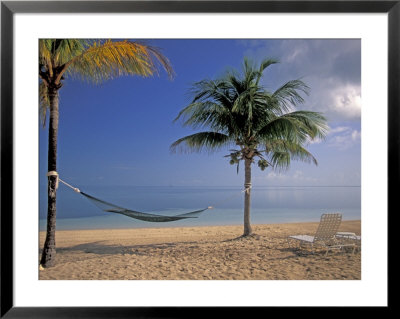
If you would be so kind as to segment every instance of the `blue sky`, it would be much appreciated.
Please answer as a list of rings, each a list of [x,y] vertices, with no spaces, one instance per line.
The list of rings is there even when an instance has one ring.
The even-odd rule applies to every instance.
[[[243,168],[236,175],[236,167],[231,165],[225,156],[229,150],[211,153],[172,154],[169,148],[174,141],[193,132],[190,128],[183,128],[179,122],[172,123],[179,111],[190,102],[189,90],[193,82],[219,77],[228,67],[240,68],[244,57],[259,61],[267,57],[280,59],[280,64],[269,66],[261,83],[268,89],[273,90],[289,80],[301,78],[312,90],[299,109],[323,112],[328,119],[330,132],[325,140],[313,142],[307,148],[318,159],[318,166],[294,161],[288,171],[279,173],[269,169],[261,172],[255,164],[253,170],[253,186],[361,186],[361,40],[245,40],[144,40],[149,44],[159,47],[169,59],[177,75],[171,82],[163,70],[159,76],[149,78],[125,77],[106,82],[98,86],[67,78],[60,92],[60,114],[58,148],[58,171],[62,179],[77,187],[86,185],[183,186],[242,186],[244,181]],[[48,124],[39,130],[40,182],[46,184]]]

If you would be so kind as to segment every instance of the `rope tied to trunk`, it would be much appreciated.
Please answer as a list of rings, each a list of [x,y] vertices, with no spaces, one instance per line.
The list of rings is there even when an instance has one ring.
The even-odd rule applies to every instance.
[[[55,171],[50,171],[46,173],[47,177],[54,176],[56,177],[56,180],[55,189],[58,189],[59,183],[59,177],[57,172]],[[50,180],[49,178],[48,180]]]
[[[65,185],[74,190],[75,192],[80,193],[80,192],[79,188],[76,188],[62,180],[59,176],[58,172],[54,171],[49,171],[47,174],[48,177],[52,176],[56,176],[56,187],[54,188],[58,189],[59,183],[59,181],[63,183]]]

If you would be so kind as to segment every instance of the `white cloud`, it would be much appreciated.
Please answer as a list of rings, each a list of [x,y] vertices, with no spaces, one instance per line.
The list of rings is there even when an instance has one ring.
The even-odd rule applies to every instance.
[[[306,54],[308,52],[307,47],[302,47],[298,46],[297,48],[292,51],[293,52],[288,51],[288,55],[284,57],[284,61],[282,62],[287,62],[289,63],[294,61],[299,58],[300,58]]]
[[[249,48],[246,54],[259,60],[266,57],[276,57],[282,62],[272,67],[266,72],[263,84],[267,87],[279,86],[289,80],[300,78],[311,88],[310,96],[305,99],[304,105],[299,107],[321,112],[327,117],[329,121],[348,120],[360,121],[361,112],[361,42],[357,40],[314,39],[316,40],[292,39],[288,40],[275,40],[252,42],[247,44]]]
[[[327,106],[330,112],[342,115],[346,119],[356,118],[360,118],[361,114],[361,88],[357,86],[345,85],[347,86],[339,86],[330,92],[331,104]]]
[[[335,128],[330,128],[329,130],[329,134],[332,134],[344,132],[349,130],[351,128],[347,127],[344,127],[340,126]]]
[[[265,182],[272,183],[276,185],[296,185],[313,184],[319,181],[315,178],[305,175],[303,171],[297,169],[295,172],[287,174],[279,173],[272,171],[268,172],[265,176],[265,174],[255,177],[254,179],[260,182]]]
[[[322,112],[329,121],[333,121],[352,120],[359,121],[361,117],[361,86],[354,84],[342,84],[338,79],[329,79],[313,77],[309,79],[308,83],[312,90],[304,105],[307,108],[314,111]]]
[[[358,144],[361,138],[361,132],[357,130],[350,127],[346,127],[340,126],[341,127],[332,128],[329,132],[327,142],[330,147],[334,147],[340,150],[346,150],[355,145]]]

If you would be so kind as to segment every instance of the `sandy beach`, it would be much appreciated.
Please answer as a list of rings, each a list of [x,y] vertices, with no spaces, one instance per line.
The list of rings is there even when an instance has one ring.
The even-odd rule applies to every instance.
[[[287,239],[288,235],[305,234],[314,234],[319,223],[292,223],[286,224],[252,225],[256,237],[240,238],[244,226],[216,226],[173,228],[114,229],[100,230],[56,231],[57,251],[56,266],[38,271],[41,280],[357,280],[361,279],[361,253],[342,252],[334,251],[325,256],[325,251],[318,251],[314,254],[307,250],[288,246]],[[361,230],[361,221],[343,221],[339,230],[353,232],[359,235]],[[39,258],[46,233],[40,232]]]

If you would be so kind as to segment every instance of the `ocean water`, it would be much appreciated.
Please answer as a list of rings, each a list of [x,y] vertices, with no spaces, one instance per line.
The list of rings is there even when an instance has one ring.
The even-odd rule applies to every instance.
[[[112,187],[88,186],[80,189],[88,194],[119,206],[138,211],[166,215],[173,215],[213,206],[215,208],[204,211],[199,217],[171,222],[157,223],[142,221],[118,214],[104,212],[83,196],[60,184],[57,196],[57,230],[86,229],[125,228],[166,227],[224,225],[234,225],[243,224],[243,206],[244,194],[240,188],[236,187],[129,187]],[[251,224],[265,224],[296,222],[319,221],[321,214],[332,212],[341,212],[344,220],[361,220],[361,187],[254,187],[251,192]],[[46,187],[42,185],[40,189],[39,208],[39,227],[41,231],[46,229],[47,201]]]

